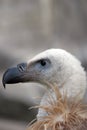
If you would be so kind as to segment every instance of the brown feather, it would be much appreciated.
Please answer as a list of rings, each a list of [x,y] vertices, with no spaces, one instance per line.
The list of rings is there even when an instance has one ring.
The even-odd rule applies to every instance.
[[[49,105],[47,106],[41,106],[37,107],[40,108],[44,110],[49,114],[46,116],[41,117],[40,119],[33,124],[29,126],[28,130],[87,130],[87,104],[83,103],[83,101],[78,101],[77,97],[76,97],[71,100],[68,99],[66,95],[68,94],[66,94],[62,96],[60,92],[59,91],[58,86],[57,88],[54,84],[54,86],[51,86],[52,90],[55,92],[56,98],[55,100],[52,96],[51,94],[50,97],[48,93],[48,95],[50,99],[49,101]]]

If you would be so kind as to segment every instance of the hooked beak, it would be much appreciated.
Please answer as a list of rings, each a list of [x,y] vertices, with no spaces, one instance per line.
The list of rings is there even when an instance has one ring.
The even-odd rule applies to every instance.
[[[26,77],[27,69],[27,63],[22,63],[18,65],[16,66],[18,67],[14,67],[9,69],[4,73],[2,81],[4,87],[5,89],[5,85],[8,84],[12,84],[22,82],[26,82],[27,80],[28,79],[24,77]]]

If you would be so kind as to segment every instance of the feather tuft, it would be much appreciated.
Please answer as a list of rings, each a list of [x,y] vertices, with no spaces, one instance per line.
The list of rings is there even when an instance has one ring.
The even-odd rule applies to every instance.
[[[51,86],[52,90],[54,91],[56,98],[56,100],[51,94],[50,92],[50,96],[48,93],[49,99],[50,97],[49,104],[48,106],[43,105],[45,106],[38,106],[38,108],[40,108],[44,110],[45,112],[46,110],[47,116],[40,117],[40,119],[31,125],[29,126],[28,130],[87,130],[87,104],[83,103],[83,101],[78,101],[77,97],[73,98],[72,101],[67,98],[67,94],[66,94],[62,96],[60,92],[59,91],[58,87],[54,85],[55,86]]]

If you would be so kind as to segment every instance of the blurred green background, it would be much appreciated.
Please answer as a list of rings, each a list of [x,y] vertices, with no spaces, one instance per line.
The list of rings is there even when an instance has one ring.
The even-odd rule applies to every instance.
[[[81,61],[83,66],[87,69],[87,1],[85,0],[0,0],[0,130],[24,130],[25,128],[32,119],[36,117],[37,110],[29,110],[29,106],[30,107],[36,104],[39,104],[40,100],[41,99],[35,99],[35,97],[42,97],[45,91],[43,87],[41,85],[37,84],[31,84],[25,83],[27,84],[7,85],[7,87],[5,91],[2,85],[2,76],[4,72],[7,68],[28,60],[40,52],[50,48],[61,48],[66,50],[70,52],[76,56]]]

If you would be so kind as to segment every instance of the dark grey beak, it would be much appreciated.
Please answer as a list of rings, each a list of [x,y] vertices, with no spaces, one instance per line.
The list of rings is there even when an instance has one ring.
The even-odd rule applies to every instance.
[[[18,67],[11,68],[6,71],[3,76],[2,82],[5,89],[5,85],[8,84],[12,84],[16,83],[23,82],[23,78],[26,73],[27,65],[27,63],[22,63],[18,65],[16,66]]]

